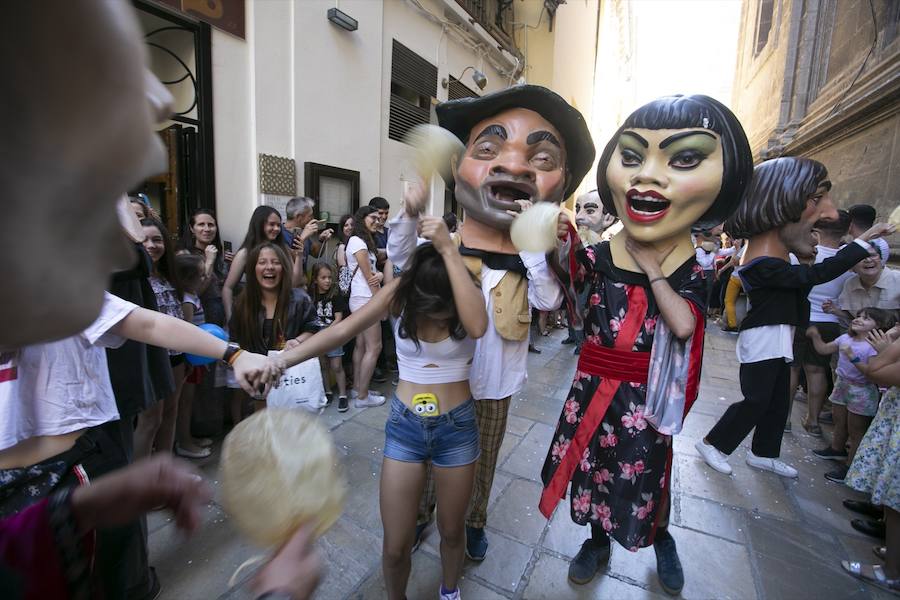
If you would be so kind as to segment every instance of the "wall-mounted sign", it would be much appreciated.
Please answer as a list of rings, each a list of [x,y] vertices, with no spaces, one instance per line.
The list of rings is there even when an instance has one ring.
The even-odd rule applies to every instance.
[[[221,30],[245,40],[245,0],[154,0],[155,2],[205,22]]]

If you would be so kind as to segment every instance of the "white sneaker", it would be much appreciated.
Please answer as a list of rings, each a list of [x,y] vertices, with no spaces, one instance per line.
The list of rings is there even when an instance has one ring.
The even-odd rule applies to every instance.
[[[705,443],[702,439],[695,443],[695,447],[705,461],[710,467],[719,472],[728,475],[732,474],[732,469],[727,459],[727,456],[713,446]]]
[[[352,389],[350,390],[350,394],[349,398],[354,400],[358,398],[358,393],[356,389]]]
[[[777,459],[771,458],[766,458],[757,456],[748,450],[746,462],[749,466],[763,470],[770,471],[780,476],[794,478],[798,478],[798,471],[789,465]]]
[[[440,596],[440,600],[461,600],[460,592],[458,586],[457,589],[449,593],[443,593],[442,590],[439,590]]]
[[[355,397],[354,404],[356,408],[360,408],[373,407],[383,405],[386,401],[385,396],[376,393],[370,390],[367,397],[363,398]]]

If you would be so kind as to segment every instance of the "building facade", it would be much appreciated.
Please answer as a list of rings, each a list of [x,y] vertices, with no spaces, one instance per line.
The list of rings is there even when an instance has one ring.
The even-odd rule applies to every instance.
[[[757,161],[783,155],[804,156],[824,162],[834,185],[832,196],[842,208],[859,202],[875,206],[883,219],[897,206],[900,181],[900,3],[895,0],[743,0],[737,69],[734,86],[734,107],[747,132]]]
[[[280,206],[292,195],[307,195],[317,200],[317,211],[331,223],[375,196],[385,196],[396,210],[407,185],[414,180],[413,148],[403,141],[403,133],[415,123],[435,121],[434,105],[450,98],[487,93],[525,81],[550,86],[591,117],[598,0],[573,0],[561,5],[555,0],[341,0],[249,0],[216,3],[227,14],[198,15],[186,9],[199,4],[191,0],[134,0],[148,41],[153,70],[171,89],[182,109],[197,104],[173,123],[178,127],[197,130],[197,157],[205,147],[207,163],[191,166],[197,176],[161,178],[145,189],[157,205],[166,208],[165,190],[206,177],[206,193],[169,201],[168,221],[181,223],[194,205],[215,207],[224,239],[239,245],[252,209],[264,203]],[[432,180],[429,213],[440,214],[454,208],[441,180]],[[189,29],[199,22],[192,38],[177,28],[160,32],[167,17]],[[220,26],[232,11],[228,23],[242,28]]]

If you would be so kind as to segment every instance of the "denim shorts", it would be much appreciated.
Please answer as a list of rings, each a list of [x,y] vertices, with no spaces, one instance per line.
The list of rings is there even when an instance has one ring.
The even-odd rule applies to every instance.
[[[328,358],[336,358],[344,356],[344,351],[342,346],[337,347],[337,348],[330,351],[326,352],[325,356]]]
[[[470,464],[476,461],[480,455],[479,435],[476,417],[474,401],[470,399],[447,413],[432,417],[419,417],[395,396],[391,400],[390,411],[385,427],[385,437],[384,456],[397,461],[420,463],[430,460],[437,467],[456,467]]]

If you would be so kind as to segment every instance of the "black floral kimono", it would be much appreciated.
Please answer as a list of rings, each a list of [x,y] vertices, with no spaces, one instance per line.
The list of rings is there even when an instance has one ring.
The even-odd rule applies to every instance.
[[[593,523],[602,526],[619,544],[633,551],[651,544],[660,516],[659,507],[666,502],[671,468],[671,436],[660,433],[649,424],[645,409],[652,346],[674,337],[667,331],[645,276],[614,267],[608,242],[574,251],[580,267],[577,286],[589,285],[588,301],[582,315],[585,340],[572,387],[565,402],[542,471],[544,489],[540,503],[541,511],[548,519],[569,486],[572,520],[579,524]],[[705,322],[706,281],[694,258],[689,259],[667,278],[673,289],[690,303],[697,324],[684,356],[675,357],[684,363],[684,378],[662,381],[660,389],[666,393],[679,385],[684,397],[684,415],[697,395]],[[649,374],[652,381],[658,382],[660,377]]]

